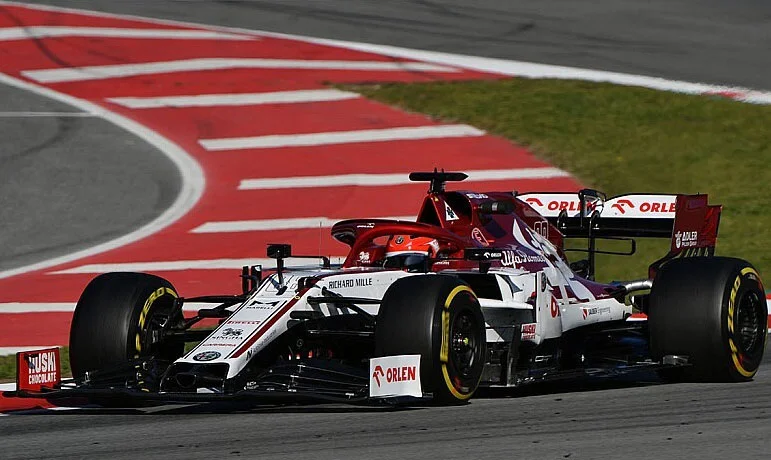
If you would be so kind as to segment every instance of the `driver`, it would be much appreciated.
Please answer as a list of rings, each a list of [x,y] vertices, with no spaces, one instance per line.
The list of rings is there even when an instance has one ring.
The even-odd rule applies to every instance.
[[[436,257],[440,247],[439,243],[436,239],[427,237],[404,235],[392,235],[387,241],[385,254],[384,267],[391,268],[409,268],[414,266],[423,265],[430,258]]]

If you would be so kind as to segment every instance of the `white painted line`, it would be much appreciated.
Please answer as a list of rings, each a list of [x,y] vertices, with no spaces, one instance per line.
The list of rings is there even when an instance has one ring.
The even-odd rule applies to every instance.
[[[417,62],[304,60],[253,58],[200,58],[194,59],[142,63],[63,68],[22,71],[23,76],[41,83],[55,83],[94,80],[164,73],[238,69],[268,69],[329,70],[368,71],[415,71],[438,72],[458,72],[455,68]]]
[[[117,272],[128,272],[198,270],[229,269],[239,269],[244,266],[261,265],[266,268],[273,268],[276,264],[275,259],[267,258],[244,258],[240,259],[181,260],[169,261],[154,261],[118,263],[90,264],[63,270],[50,272],[47,274],[83,274]],[[291,259],[286,259],[286,266],[319,266],[308,259]]]
[[[524,78],[561,79],[606,82],[626,86],[636,86],[665,91],[702,95],[726,93],[731,94],[730,98],[742,102],[762,104],[771,104],[771,92],[754,90],[740,87],[687,82],[655,77],[536,63],[447,53],[404,48],[386,45],[350,42],[337,40],[295,36],[268,32],[259,32],[265,36],[301,39],[313,43],[346,48],[359,51],[456,67],[472,70]]]
[[[193,229],[190,233],[220,233],[254,231],[281,230],[300,229],[308,229],[329,228],[337,222],[347,219],[334,219],[326,217],[309,217],[305,218],[274,219],[256,220],[232,221],[221,221],[209,222]],[[416,216],[385,217],[380,217],[376,219],[383,219],[409,221],[415,222]]]
[[[32,118],[45,117],[68,118],[86,118],[99,117],[95,114],[86,112],[0,112],[0,118]]]
[[[123,28],[87,27],[59,26],[30,26],[28,27],[10,27],[0,28],[0,41],[5,41],[62,37],[68,36],[73,37],[133,38],[140,39],[175,39],[186,40],[203,39],[226,40],[254,40],[258,37],[246,35],[241,35],[202,30],[156,29]]]
[[[2,383],[4,384],[0,384],[0,391],[15,391],[16,387],[16,383]],[[6,353],[9,354],[14,354],[12,353]],[[0,348],[1,351],[3,349],[1,348]]]
[[[104,109],[90,102],[67,95],[0,73],[0,82],[22,89],[68,104],[86,112],[99,116],[147,142],[156,148],[173,162],[179,171],[181,178],[180,190],[174,202],[158,217],[138,229],[118,238],[73,253],[32,264],[0,272],[0,279],[61,264],[121,247],[151,235],[172,224],[186,214],[199,200],[205,187],[205,179],[200,165],[180,147],[154,131],[130,119]]]
[[[71,313],[75,311],[76,302],[68,303],[0,303],[0,314],[14,313],[15,314],[40,313]],[[183,311],[190,312],[196,312],[200,309],[205,308],[210,308],[219,304],[192,302],[183,304]],[[105,273],[99,270],[100,266],[89,266],[93,267],[94,273]],[[46,348],[42,346],[30,346],[23,348],[26,349]]]
[[[279,148],[283,147],[312,146],[366,142],[384,142],[388,141],[481,136],[486,132],[468,125],[439,125],[433,126],[408,127],[315,133],[273,135],[217,139],[203,139],[198,141],[206,150],[214,151],[246,149]]]
[[[34,313],[70,312],[74,311],[74,307],[75,303],[71,302],[51,302],[37,303],[15,302],[9,302],[7,303],[0,303],[0,313],[5,314]]]
[[[322,89],[320,90],[306,90],[235,94],[231,93],[221,94],[210,94],[183,96],[155,97],[129,97],[107,98],[109,102],[133,109],[172,107],[203,107],[260,105],[339,101],[360,98],[360,94],[334,89]]]
[[[31,350],[38,350],[42,349],[59,347],[61,345],[30,345],[28,346],[6,347],[0,347],[0,356],[14,355],[19,352]],[[15,390],[15,384],[12,383],[8,384],[0,384],[0,391],[11,391]]]
[[[300,176],[277,178],[245,179],[240,182],[238,190],[254,190],[348,186],[381,186],[415,184],[409,180],[408,173],[379,174],[355,174],[320,176]],[[562,177],[569,177],[569,173],[554,167],[464,171],[469,176],[464,182],[529,179],[544,179]]]

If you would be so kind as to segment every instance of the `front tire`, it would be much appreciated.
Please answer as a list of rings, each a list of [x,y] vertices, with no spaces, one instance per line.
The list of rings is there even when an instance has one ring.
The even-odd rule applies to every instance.
[[[671,260],[661,268],[654,281],[650,297],[649,326],[651,351],[654,359],[660,360],[667,355],[684,355],[688,357],[689,367],[665,369],[660,375],[667,381],[737,382],[751,380],[757,371],[762,360],[766,341],[768,313],[763,286],[757,271],[747,262],[741,259],[718,257],[697,257]]]
[[[411,354],[421,354],[421,385],[424,392],[431,392],[435,403],[446,405],[464,403],[471,397],[479,385],[484,365],[486,345],[485,323],[478,300],[471,288],[456,277],[445,275],[419,275],[402,278],[393,283],[384,295],[379,312],[375,334],[375,357]]]
[[[174,301],[178,296],[173,286],[163,278],[143,273],[106,273],[95,278],[89,283],[77,303],[70,330],[70,364],[74,378],[82,378],[86,372],[104,370],[128,363],[131,359],[152,356],[172,362],[183,354],[184,340],[167,340],[161,333],[162,327],[168,320],[178,325],[183,319],[181,310],[174,310]]]

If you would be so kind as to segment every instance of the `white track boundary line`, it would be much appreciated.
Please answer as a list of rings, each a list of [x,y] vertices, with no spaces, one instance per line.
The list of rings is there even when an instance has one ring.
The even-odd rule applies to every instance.
[[[205,223],[191,230],[190,233],[226,233],[235,232],[258,231],[291,230],[328,228],[338,222],[346,219],[324,217],[306,217],[304,218],[270,219],[254,220],[230,221],[215,221]],[[416,217],[412,216],[384,217],[374,218],[372,219],[382,219],[408,221],[414,222]]]
[[[580,80],[612,83],[627,86],[639,86],[660,90],[690,94],[737,93],[734,99],[740,102],[763,104],[771,104],[771,91],[756,90],[730,85],[719,85],[688,82],[656,77],[569,67],[503,59],[478,57],[365,43],[255,30],[145,17],[134,15],[107,13],[72,8],[43,5],[33,5],[17,2],[0,0],[0,4],[12,5],[40,10],[65,12],[90,16],[137,20],[160,25],[172,25],[186,27],[197,27],[223,32],[249,34],[257,36],[288,39],[402,58],[413,59],[491,73],[528,78],[547,78]]]
[[[61,93],[0,73],[0,82],[21,89],[68,104],[93,115],[97,115],[145,141],[157,149],[174,163],[181,175],[181,188],[173,204],[159,216],[140,228],[118,238],[75,252],[43,261],[0,272],[0,279],[69,262],[127,245],[151,235],[172,224],[189,212],[202,196],[206,184],[202,169],[195,159],[174,143],[146,127],[130,119],[104,109],[96,104]]]
[[[277,264],[274,258],[255,258],[223,259],[193,260],[156,261],[110,263],[90,264],[47,273],[51,275],[66,274],[94,274],[112,272],[129,272],[199,270],[238,269],[244,266],[261,265],[266,268],[273,268]],[[319,264],[313,264],[305,259],[294,259],[290,258],[285,260],[285,265],[290,267],[303,266],[319,266]],[[0,312],[2,312],[2,304],[0,304]]]
[[[18,302],[10,303],[0,303],[0,314],[16,314],[39,313],[70,313],[74,312],[77,302],[50,303],[37,303],[33,302],[29,303]],[[215,305],[208,303],[192,302],[183,304],[183,311],[190,312],[196,312],[200,309],[205,308],[210,308]],[[41,348],[46,348],[29,346],[28,349]],[[96,271],[93,273],[105,273],[100,271]]]
[[[49,348],[54,348],[60,345],[29,345],[27,346],[0,347],[0,356],[14,355],[19,352],[31,350],[37,350]],[[11,391],[15,390],[15,384],[12,383],[8,384],[0,384],[0,391]]]
[[[170,107],[176,108],[189,107],[243,106],[248,105],[281,104],[340,101],[361,98],[360,94],[334,89],[320,89],[316,90],[302,90],[256,93],[245,93],[209,94],[182,96],[154,97],[126,97],[106,98],[109,102],[133,109],[161,108]]]
[[[276,135],[214,139],[199,139],[199,144],[208,151],[275,148],[305,146],[314,146],[366,142],[383,142],[390,141],[482,136],[485,132],[468,125],[438,125],[432,126],[403,127],[365,130]]]
[[[88,118],[97,117],[100,115],[84,112],[32,112],[28,111],[24,112],[14,112],[0,112],[0,118],[43,118],[47,117],[66,118]]]
[[[416,184],[408,179],[408,173],[393,173],[389,174],[354,174],[319,176],[299,176],[275,178],[242,179],[237,190],[261,190],[299,188],[331,187],[350,186],[382,186]],[[464,171],[469,177],[463,182],[531,179],[544,179],[571,176],[565,171],[552,167]]]
[[[8,41],[64,37],[94,37],[117,38],[148,39],[171,39],[188,40],[203,39],[226,40],[255,40],[259,38],[241,34],[224,33],[207,30],[153,29],[129,28],[95,27],[52,26],[31,26],[27,27],[6,27],[0,28],[0,41]]]
[[[207,71],[212,70],[247,69],[277,69],[322,70],[375,71],[416,71],[452,73],[460,71],[454,68],[419,62],[310,60],[254,58],[220,58],[215,57],[153,62],[45,69],[22,71],[23,76],[41,83],[56,83],[86,81],[166,73]]]

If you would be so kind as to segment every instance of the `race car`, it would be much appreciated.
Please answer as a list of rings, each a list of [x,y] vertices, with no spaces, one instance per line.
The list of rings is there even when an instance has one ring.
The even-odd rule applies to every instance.
[[[262,403],[313,400],[359,403],[415,403],[456,404],[468,401],[479,387],[517,387],[538,382],[587,376],[616,376],[640,371],[657,372],[664,381],[747,381],[756,374],[764,352],[768,311],[760,276],[750,263],[739,259],[714,256],[721,206],[708,205],[707,195],[630,194],[611,198],[588,188],[575,193],[540,193],[445,191],[446,183],[465,180],[465,173],[436,171],[411,173],[410,180],[430,182],[415,222],[372,219],[338,221],[331,229],[332,237],[351,247],[343,263],[334,267],[326,257],[318,258],[316,265],[297,267],[289,263],[314,257],[294,256],[290,244],[270,244],[266,253],[277,262],[270,271],[260,266],[243,267],[241,293],[183,299],[169,281],[145,273],[106,273],[91,280],[78,301],[71,326],[69,357],[73,378],[61,381],[58,349],[19,353],[18,390],[8,396],[82,399],[111,405],[244,399]],[[642,279],[601,283],[594,280],[596,254],[603,239],[620,240],[632,255],[637,237],[670,238],[670,252],[652,264]],[[191,318],[183,317],[183,305],[203,302],[211,304]],[[205,318],[216,318],[215,329],[193,327]],[[565,245],[571,237],[587,246]],[[567,254],[575,252],[586,256],[572,261]]]

